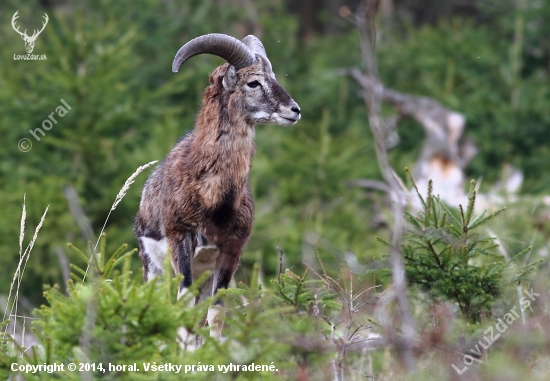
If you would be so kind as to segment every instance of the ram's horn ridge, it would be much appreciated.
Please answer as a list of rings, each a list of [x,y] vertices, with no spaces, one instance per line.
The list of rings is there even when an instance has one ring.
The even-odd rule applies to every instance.
[[[253,35],[248,35],[241,41],[255,54],[256,54],[260,55],[265,58],[269,65],[269,66],[271,70],[271,63],[268,58],[267,55],[266,51],[262,43],[258,38]]]
[[[237,70],[249,66],[255,62],[255,54],[242,42],[233,37],[223,34],[214,33],[197,37],[183,45],[178,51],[174,59],[172,66],[172,70],[175,74],[184,62],[195,55],[204,54],[211,54],[216,55],[224,59]]]

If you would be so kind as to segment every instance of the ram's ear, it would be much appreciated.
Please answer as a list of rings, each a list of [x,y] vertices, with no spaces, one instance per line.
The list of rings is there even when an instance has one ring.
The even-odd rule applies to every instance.
[[[230,92],[234,92],[236,90],[237,86],[237,77],[235,67],[231,65],[229,65],[225,74],[222,82],[223,86],[226,90]]]

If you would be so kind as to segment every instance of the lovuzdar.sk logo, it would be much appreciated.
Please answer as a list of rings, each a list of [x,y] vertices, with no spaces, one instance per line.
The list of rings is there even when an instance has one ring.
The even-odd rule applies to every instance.
[[[45,54],[39,55],[32,54],[35,44],[37,38],[42,32],[48,23],[49,19],[48,15],[45,12],[44,16],[44,20],[41,30],[34,29],[32,36],[27,35],[27,29],[23,32],[19,31],[19,26],[16,26],[16,21],[19,16],[17,10],[12,18],[11,23],[14,30],[21,36],[24,41],[27,54],[25,55],[18,55],[14,54],[14,60],[46,60],[47,58]]]

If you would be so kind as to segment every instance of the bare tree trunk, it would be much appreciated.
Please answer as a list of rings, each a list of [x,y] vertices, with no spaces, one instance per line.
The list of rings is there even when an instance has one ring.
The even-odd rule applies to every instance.
[[[303,39],[307,40],[311,38],[315,31],[316,27],[316,20],[317,8],[320,6],[316,0],[302,0],[299,2],[300,6],[299,10],[301,21],[301,26],[300,33]]]
[[[360,34],[362,55],[365,67],[365,72],[363,76],[373,79],[377,86],[363,86],[364,96],[368,114],[369,124],[375,140],[377,158],[379,167],[384,180],[388,187],[392,202],[392,212],[393,218],[390,256],[394,294],[401,314],[402,336],[397,335],[391,340],[400,356],[401,361],[406,370],[412,370],[415,366],[415,361],[412,352],[412,347],[415,336],[414,322],[406,293],[406,282],[404,262],[401,250],[401,244],[404,231],[404,207],[405,201],[402,187],[390,164],[387,152],[386,141],[386,131],[389,123],[382,117],[380,112],[383,93],[383,87],[379,85],[377,63],[373,52],[374,32],[374,20],[380,0],[363,0],[356,14],[356,20]],[[362,73],[355,71],[351,75],[357,76]]]

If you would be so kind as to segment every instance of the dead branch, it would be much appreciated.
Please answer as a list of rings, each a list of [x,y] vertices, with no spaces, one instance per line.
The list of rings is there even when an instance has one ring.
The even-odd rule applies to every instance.
[[[404,232],[404,204],[400,198],[401,187],[390,164],[387,152],[386,139],[386,122],[381,114],[381,103],[383,99],[383,87],[378,79],[377,61],[372,48],[374,39],[373,30],[375,13],[371,10],[376,8],[377,0],[363,0],[356,14],[356,21],[360,35],[362,56],[366,72],[362,75],[373,79],[370,86],[364,86],[361,81],[368,115],[369,124],[375,140],[375,146],[379,167],[383,178],[390,191],[392,201],[392,210],[393,218],[390,257],[393,283],[395,292],[394,294],[401,314],[402,336],[394,336],[392,341],[401,359],[403,366],[409,370],[415,368],[415,362],[412,352],[412,347],[415,336],[415,329],[412,315],[406,293],[406,286],[405,269],[400,246]]]
[[[70,270],[69,261],[66,255],[63,250],[60,246],[56,246],[55,249],[56,254],[58,258],[60,268],[63,279],[63,283],[65,290],[66,294],[68,295],[67,285],[70,278]]]
[[[351,187],[359,187],[368,189],[372,189],[382,191],[387,193],[391,193],[391,188],[384,182],[375,180],[363,179],[358,179],[360,180],[356,180],[350,181],[346,184]]]
[[[73,186],[69,185],[63,188],[63,193],[69,205],[69,210],[71,214],[75,220],[81,232],[83,238],[87,241],[94,241],[94,232],[90,221],[86,215],[82,206],[79,200],[78,194],[76,190]]]
[[[443,200],[453,203],[466,197],[464,168],[478,152],[476,147],[471,140],[465,139],[463,143],[459,144],[465,125],[465,116],[444,106],[440,103],[430,98],[402,93],[384,86],[376,76],[367,72],[363,74],[358,68],[340,71],[355,79],[367,93],[376,93],[382,101],[392,106],[398,112],[391,119],[385,118],[381,128],[385,138],[387,150],[391,148],[398,139],[396,130],[398,122],[405,117],[410,117],[418,121],[425,131],[425,138],[422,150],[413,170],[413,176],[421,189],[426,189],[429,178],[433,180],[435,193],[440,195]]]

